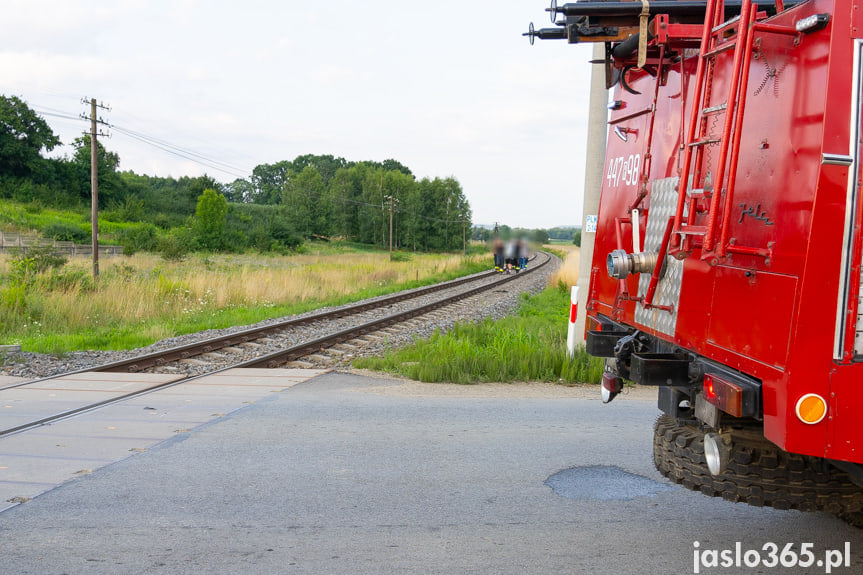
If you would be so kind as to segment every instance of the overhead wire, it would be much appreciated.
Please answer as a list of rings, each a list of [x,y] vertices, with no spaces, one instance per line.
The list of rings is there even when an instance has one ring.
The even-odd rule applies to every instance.
[[[235,177],[245,179],[251,172],[240,167],[207,157],[201,154],[149,135],[114,124],[105,122],[100,123],[125,136],[149,145],[166,152],[211,169],[226,173]],[[34,109],[38,114],[70,120],[82,120],[86,118],[51,108],[43,107],[45,109]]]
[[[241,167],[214,159],[208,157],[188,149],[176,145],[158,138],[114,124],[109,123],[108,126],[117,131],[134,138],[138,138],[148,143],[165,147],[190,156],[195,157],[207,162],[227,168],[231,170],[247,174],[250,172]]]
[[[53,111],[46,111],[51,109],[46,107],[46,110],[42,110],[34,109],[35,112],[41,115],[43,115],[55,117],[72,120],[80,120],[83,119],[79,116],[73,116],[59,110]]]
[[[247,178],[248,173],[239,172],[239,169],[230,169],[216,164],[221,163],[192,152],[184,152],[180,149],[173,146],[165,145],[161,144],[115,125],[109,123],[109,127],[115,131],[128,137],[149,145],[166,152],[177,156],[214,170],[220,171],[241,179]]]

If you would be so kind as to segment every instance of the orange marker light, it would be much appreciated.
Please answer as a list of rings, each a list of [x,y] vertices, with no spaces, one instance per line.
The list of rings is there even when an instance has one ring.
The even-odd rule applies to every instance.
[[[827,412],[827,408],[826,401],[819,395],[810,393],[803,396],[799,399],[796,405],[796,414],[801,421],[808,424],[816,424],[823,420]]]

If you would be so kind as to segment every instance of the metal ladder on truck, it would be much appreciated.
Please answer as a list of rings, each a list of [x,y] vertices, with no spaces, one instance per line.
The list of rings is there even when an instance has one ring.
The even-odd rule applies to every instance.
[[[770,258],[773,249],[736,245],[728,238],[737,172],[739,152],[755,32],[794,35],[800,34],[795,28],[759,22],[766,14],[757,12],[757,5],[750,0],[743,0],[740,15],[724,22],[724,0],[708,0],[697,67],[690,121],[688,127],[676,209],[668,252],[680,259],[686,258],[696,248],[700,247],[702,259],[714,266],[728,254],[742,254]],[[725,102],[710,106],[716,56],[734,48],[734,52],[728,94]],[[704,159],[706,146],[719,144],[720,150],[716,165],[716,174],[709,186],[704,173]],[[708,138],[708,117],[724,113],[723,129],[720,138]],[[784,10],[783,0],[775,0],[777,14]],[[699,213],[704,214],[704,223],[696,224],[696,218]],[[710,201],[705,210],[701,199]],[[691,177],[692,189],[687,189]],[[702,244],[696,245],[698,238]]]
[[[757,7],[749,0],[744,0],[739,15],[724,22],[724,0],[708,0],[694,87],[690,121],[688,126],[676,208],[671,237],[670,253],[680,259],[687,257],[694,248],[701,247],[701,258],[715,265],[729,250],[739,248],[727,245],[727,233],[736,177],[741,132],[752,52],[751,47],[752,25]],[[734,53],[728,92],[725,102],[710,106],[717,56],[732,49]],[[716,164],[716,173],[711,183],[704,172],[705,148],[718,143],[720,151]],[[710,117],[722,114],[724,119],[721,135],[717,138],[708,137]],[[704,213],[704,222],[696,224],[698,213]],[[709,200],[706,210],[701,200]],[[780,0],[776,10],[783,9]],[[693,189],[687,189],[691,178]]]

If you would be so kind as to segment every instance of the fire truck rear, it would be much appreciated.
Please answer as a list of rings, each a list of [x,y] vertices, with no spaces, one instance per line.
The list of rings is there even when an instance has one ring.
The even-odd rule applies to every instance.
[[[672,480],[709,495],[784,509],[824,510],[858,523],[863,519],[863,296],[861,281],[863,249],[863,199],[861,195],[861,98],[863,91],[863,0],[771,0],[760,5],[748,0],[636,0],[551,3],[552,27],[528,31],[530,39],[561,39],[570,42],[604,42],[607,87],[612,89],[604,175],[587,305],[586,351],[607,360],[602,389],[604,402],[611,401],[627,381],[658,387],[660,416],[653,431],[656,468]]]

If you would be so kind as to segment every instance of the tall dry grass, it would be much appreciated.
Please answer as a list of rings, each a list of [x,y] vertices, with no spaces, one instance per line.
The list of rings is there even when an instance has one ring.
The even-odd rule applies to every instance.
[[[546,248],[558,251],[566,251],[566,256],[561,266],[549,279],[549,285],[558,286],[562,285],[569,287],[576,285],[578,280],[580,260],[580,247],[573,245],[554,245],[552,246],[545,246]]]
[[[64,267],[29,284],[22,291],[21,286],[0,285],[0,343],[19,342],[32,349],[48,345],[60,350],[82,345],[99,348],[121,348],[142,345],[164,337],[238,321],[255,322],[270,314],[291,313],[326,303],[339,303],[349,299],[391,291],[404,284],[457,274],[467,266],[484,263],[484,256],[468,256],[415,254],[407,261],[390,261],[387,253],[358,251],[334,254],[304,254],[293,256],[212,255],[206,258],[194,257],[182,262],[167,262],[156,256],[141,253],[131,257],[102,259],[98,285],[94,288],[90,281],[62,281],[66,277],[85,278],[90,274],[91,264],[88,259],[74,258]],[[0,277],[9,278],[11,257],[0,257]],[[62,343],[68,335],[78,343]]]

